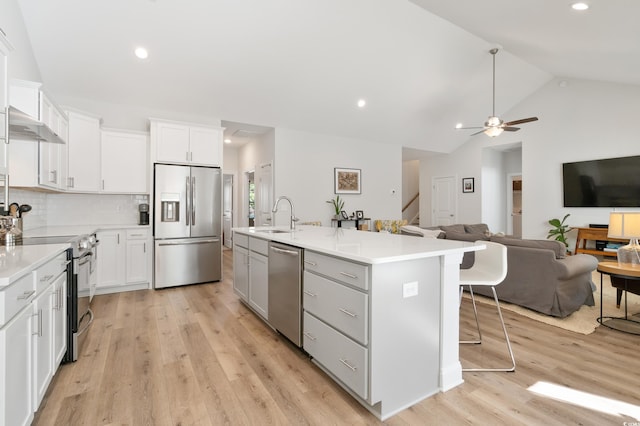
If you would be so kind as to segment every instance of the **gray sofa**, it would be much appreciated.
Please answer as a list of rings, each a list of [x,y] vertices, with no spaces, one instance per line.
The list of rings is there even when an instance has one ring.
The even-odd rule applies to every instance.
[[[583,305],[594,306],[593,292],[596,288],[592,281],[592,273],[597,267],[598,261],[594,256],[583,254],[567,256],[564,244],[551,240],[529,240],[495,235],[491,234],[485,224],[465,225],[456,225],[426,228],[427,229],[440,229],[444,231],[437,237],[466,241],[489,240],[505,245],[507,249],[508,272],[504,281],[495,288],[499,299],[507,302],[516,304],[554,317],[564,317],[579,309]],[[473,292],[492,297],[491,289],[486,287],[476,287]],[[469,268],[473,263],[473,256],[465,256],[461,268]]]

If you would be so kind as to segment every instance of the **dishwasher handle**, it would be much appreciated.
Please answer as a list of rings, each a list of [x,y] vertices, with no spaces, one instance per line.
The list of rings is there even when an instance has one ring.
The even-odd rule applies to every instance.
[[[271,249],[272,250],[276,252],[276,253],[288,255],[297,256],[299,255],[299,252],[294,250],[288,250],[275,247],[272,246]]]

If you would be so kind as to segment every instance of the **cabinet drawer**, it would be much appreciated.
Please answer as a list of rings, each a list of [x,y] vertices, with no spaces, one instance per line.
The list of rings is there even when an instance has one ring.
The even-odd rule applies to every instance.
[[[149,237],[149,230],[147,229],[127,229],[126,232],[126,239],[129,240],[137,240],[148,239]]]
[[[251,237],[250,239],[249,237],[249,249],[252,251],[268,256],[268,242],[269,241],[258,238]]]
[[[32,273],[28,273],[17,281],[1,290],[0,291],[0,328],[5,324],[17,313],[24,307],[30,303],[32,298],[35,293],[35,285]]]
[[[368,350],[311,315],[305,311],[304,320],[303,347],[310,355],[331,372],[342,382],[362,398],[366,400],[368,396]]]
[[[235,244],[242,247],[247,248],[249,247],[249,238],[247,235],[241,234],[234,232],[233,235],[233,240],[234,244]]]
[[[304,262],[304,270],[311,271],[368,291],[368,266],[345,260],[332,257],[309,251],[305,251]]]
[[[66,269],[67,261],[66,256],[67,258],[66,252],[64,252],[54,258],[34,271],[34,278],[36,285],[36,292],[38,293],[53,283],[54,280],[60,273]]]
[[[311,313],[364,345],[368,345],[368,295],[325,278],[305,271],[303,285],[303,308]]]

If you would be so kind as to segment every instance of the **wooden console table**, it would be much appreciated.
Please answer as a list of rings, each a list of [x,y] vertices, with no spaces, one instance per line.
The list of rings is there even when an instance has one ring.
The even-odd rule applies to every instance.
[[[584,253],[594,255],[613,257],[618,257],[616,252],[592,249],[587,247],[586,249],[587,241],[599,241],[616,242],[628,244],[629,240],[612,238],[608,238],[608,228],[576,228],[578,231],[576,242],[576,247],[573,254]]]

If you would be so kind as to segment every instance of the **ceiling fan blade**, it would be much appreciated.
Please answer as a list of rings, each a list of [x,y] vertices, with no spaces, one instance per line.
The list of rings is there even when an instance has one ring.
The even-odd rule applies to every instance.
[[[483,130],[481,130],[470,135],[471,136],[477,135],[484,132],[486,129],[487,128],[483,128]]]
[[[479,129],[485,129],[486,127],[481,126],[478,126],[474,127],[456,127],[457,130],[462,130]]]
[[[534,121],[536,121],[539,119],[536,117],[530,117],[528,118],[527,118],[511,121],[503,124],[506,126],[509,126],[526,123]]]
[[[509,127],[503,127],[503,130],[506,131],[514,132],[520,130],[520,128],[518,127],[513,127],[507,126]]]

